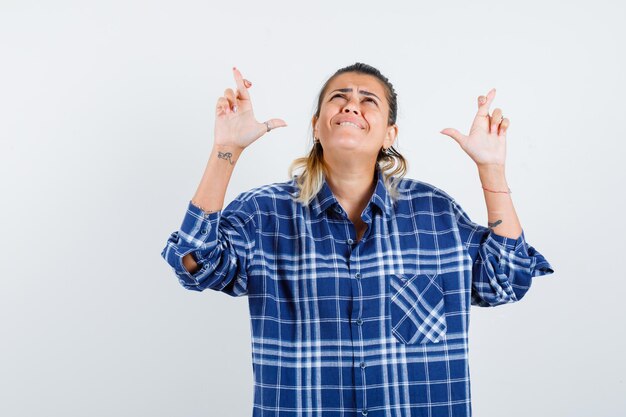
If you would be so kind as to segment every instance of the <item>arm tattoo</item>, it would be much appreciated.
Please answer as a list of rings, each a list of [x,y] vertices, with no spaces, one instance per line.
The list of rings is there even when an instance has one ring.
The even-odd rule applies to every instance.
[[[502,220],[497,220],[496,222],[490,223],[488,222],[489,229],[492,229],[502,223]]]
[[[232,154],[231,152],[222,152],[218,151],[218,158],[228,160],[232,166],[232,164],[234,164],[235,163],[231,160]]]

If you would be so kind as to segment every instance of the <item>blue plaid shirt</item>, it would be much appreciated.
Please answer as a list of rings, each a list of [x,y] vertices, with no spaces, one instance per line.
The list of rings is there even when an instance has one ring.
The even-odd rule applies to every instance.
[[[393,205],[377,167],[377,186],[360,218],[369,226],[358,242],[355,228],[326,183],[309,206],[294,202],[291,195],[298,191],[294,180],[261,186],[240,194],[220,212],[206,213],[189,202],[180,230],[171,233],[162,254],[184,288],[200,292],[208,288],[234,296],[249,296],[254,387],[253,417],[296,417],[399,416],[459,417],[472,416],[468,359],[468,333],[470,306],[496,306],[521,300],[529,289],[533,277],[554,272],[547,260],[526,242],[523,231],[518,239],[505,238],[471,221],[457,202],[444,192],[424,182],[403,177],[399,185],[400,198]],[[183,266],[182,257],[191,252],[201,268],[192,275]]]

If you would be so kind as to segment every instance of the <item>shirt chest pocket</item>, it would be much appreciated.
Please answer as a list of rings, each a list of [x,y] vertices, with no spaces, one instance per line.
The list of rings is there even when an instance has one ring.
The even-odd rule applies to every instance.
[[[389,282],[390,286],[390,310],[392,333],[399,342],[406,344],[419,344],[442,341],[447,329],[445,313],[444,295],[441,283],[441,276],[430,274],[418,274],[409,276],[401,274],[391,274]]]

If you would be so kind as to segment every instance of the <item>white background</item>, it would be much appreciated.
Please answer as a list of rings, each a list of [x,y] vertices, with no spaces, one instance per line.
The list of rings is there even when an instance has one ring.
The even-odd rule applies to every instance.
[[[385,2],[377,1],[305,2],[115,1],[0,1],[0,172],[2,248],[0,254],[0,416],[250,416],[252,408],[252,376],[248,298],[234,298],[211,290],[200,293],[184,290],[160,254],[170,233],[178,228],[204,169],[212,143],[215,102],[227,87],[235,88],[231,67],[236,65],[253,84],[250,92],[258,121],[282,117],[290,126],[267,133],[244,152],[234,172],[225,201],[258,185],[287,180],[287,166],[310,148],[309,123],[321,84],[337,69],[358,61],[377,67],[395,85],[399,99],[398,148],[410,162],[408,177],[430,182],[455,197],[473,220],[486,225],[486,209],[475,164],[452,139],[438,132],[451,126],[466,134],[476,111],[476,98],[496,86],[497,95],[491,109],[499,106],[511,122],[507,137],[507,179],[527,240],[554,266],[555,274],[537,278],[522,302],[491,308],[473,307],[470,334],[473,410],[476,417],[609,417],[622,415],[626,409],[624,295],[624,118],[625,111],[624,6],[616,1],[561,1]]]

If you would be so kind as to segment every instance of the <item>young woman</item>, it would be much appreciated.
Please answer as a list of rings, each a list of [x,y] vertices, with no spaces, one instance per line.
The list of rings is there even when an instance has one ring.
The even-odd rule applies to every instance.
[[[473,223],[458,203],[445,192],[425,182],[405,178],[406,160],[393,146],[398,133],[396,94],[391,83],[376,68],[358,62],[335,72],[322,87],[312,122],[314,142],[308,155],[293,162],[288,172],[292,180],[265,185],[241,193],[227,207],[222,208],[227,185],[243,149],[272,129],[287,126],[281,118],[260,123],[255,119],[248,89],[252,85],[233,67],[237,90],[227,89],[217,102],[214,144],[206,170],[194,197],[190,200],[180,230],[172,232],[162,253],[185,289],[200,291],[209,288],[234,296],[249,296],[254,379],[254,416],[471,416],[468,356],[468,333],[470,305],[493,306],[520,301],[531,285],[532,277],[554,272],[547,260],[527,242],[512,203],[505,176],[506,131],[509,124],[499,108],[488,114],[496,90],[478,98],[478,110],[468,136],[449,128],[441,132],[453,138],[477,165],[487,207],[489,228]]]

